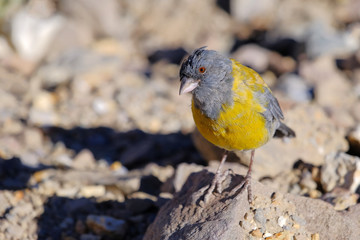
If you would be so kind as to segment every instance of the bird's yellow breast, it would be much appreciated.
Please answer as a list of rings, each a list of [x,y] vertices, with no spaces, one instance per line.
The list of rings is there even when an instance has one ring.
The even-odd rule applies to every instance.
[[[265,144],[270,138],[270,134],[266,126],[266,121],[264,117],[261,113],[265,111],[264,107],[256,101],[254,91],[262,91],[261,87],[262,83],[266,86],[260,77],[256,72],[233,61],[233,73],[234,81],[232,89],[233,97],[233,105],[223,105],[220,113],[217,119],[212,119],[203,114],[195,105],[193,100],[192,103],[192,111],[194,120],[197,127],[201,134],[210,142],[222,148],[229,150],[248,150],[257,148]],[[247,80],[253,81],[250,88],[247,83]],[[252,87],[256,85],[256,89]]]

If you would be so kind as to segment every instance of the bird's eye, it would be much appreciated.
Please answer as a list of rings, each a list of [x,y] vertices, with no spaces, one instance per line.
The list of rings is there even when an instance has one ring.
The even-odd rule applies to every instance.
[[[205,73],[206,69],[205,67],[200,67],[199,70],[200,73]]]

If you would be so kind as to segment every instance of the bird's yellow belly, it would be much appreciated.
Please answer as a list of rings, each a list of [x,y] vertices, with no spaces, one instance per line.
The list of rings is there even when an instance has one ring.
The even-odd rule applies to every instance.
[[[248,150],[257,148],[265,144],[270,138],[268,129],[266,127],[266,122],[264,117],[259,113],[243,106],[239,105],[231,106],[221,112],[217,120],[210,119],[202,113],[199,109],[195,107],[193,102],[192,106],[192,110],[195,123],[200,133],[210,142],[217,146],[227,150]]]

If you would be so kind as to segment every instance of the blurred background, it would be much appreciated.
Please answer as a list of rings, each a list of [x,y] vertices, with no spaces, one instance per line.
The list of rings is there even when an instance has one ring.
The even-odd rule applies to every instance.
[[[142,239],[147,227],[154,219],[159,208],[179,190],[189,174],[202,169],[212,160],[218,159],[219,150],[210,145],[195,132],[190,107],[190,96],[178,96],[179,82],[178,74],[180,61],[196,48],[206,46],[234,58],[257,71],[273,90],[282,107],[287,124],[297,132],[297,139],[289,141],[274,140],[259,151],[254,164],[254,178],[280,190],[328,201],[341,211],[358,202],[360,175],[360,28],[360,0],[354,0],[163,0],[0,0],[0,239]],[[240,153],[233,156],[236,166],[241,167],[238,156],[246,166],[247,156]]]

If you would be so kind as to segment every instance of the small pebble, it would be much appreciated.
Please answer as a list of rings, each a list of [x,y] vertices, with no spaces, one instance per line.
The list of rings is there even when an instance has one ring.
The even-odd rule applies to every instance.
[[[320,237],[318,233],[313,234],[311,236],[311,240],[320,240]]]
[[[261,238],[263,234],[262,233],[260,230],[261,229],[256,229],[252,231],[251,232],[250,234],[255,237]]]
[[[266,221],[266,218],[265,218],[263,209],[259,208],[260,209],[256,209],[254,217],[255,221],[256,221],[262,225],[262,226],[265,225]]]
[[[105,216],[89,215],[86,219],[86,223],[87,227],[96,233],[101,235],[106,234],[115,234],[120,236],[124,236],[126,232],[127,228],[127,225],[125,221],[120,219],[116,219],[109,216]]]
[[[24,197],[24,191],[20,190],[18,191],[16,191],[14,195],[15,195],[16,202],[17,201],[19,201],[23,199]]]
[[[305,226],[306,224],[306,220],[305,220],[302,218],[296,215],[292,215],[290,216],[293,221],[298,224],[302,226]]]
[[[279,226],[282,227],[284,227],[286,225],[287,219],[283,216],[281,216],[277,219],[279,220],[277,221]]]
[[[266,231],[263,235],[262,237],[265,238],[270,237],[274,234],[272,234]]]
[[[99,197],[104,195],[106,191],[105,186],[101,185],[95,185],[91,186],[86,186],[82,187],[79,194],[80,196],[88,198],[93,197]]]
[[[293,224],[293,228],[298,229],[300,229],[300,225],[298,223],[294,223],[296,224]]]

